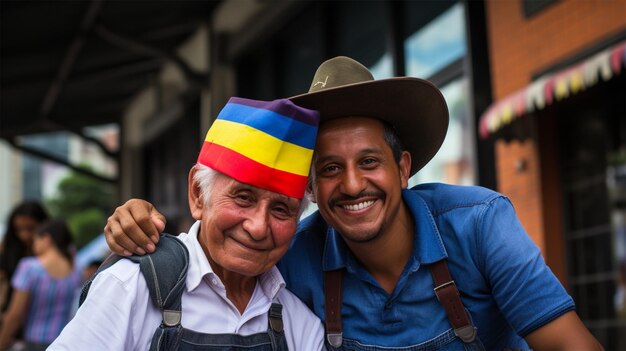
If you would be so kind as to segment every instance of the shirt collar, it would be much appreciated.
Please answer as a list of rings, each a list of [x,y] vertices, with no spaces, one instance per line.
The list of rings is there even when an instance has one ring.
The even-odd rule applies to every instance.
[[[447,258],[447,253],[432,214],[426,202],[414,191],[402,189],[402,197],[405,204],[409,209],[415,224],[415,229],[413,255],[419,264],[429,264]],[[339,233],[333,228],[328,225],[323,257],[323,271],[334,270],[347,267],[350,262],[357,261],[350,258],[352,257],[349,249]]]
[[[430,209],[425,201],[416,191],[412,191],[407,189],[402,189],[402,195],[404,202],[408,207],[413,219],[415,227],[414,238],[414,257],[422,264],[429,264],[447,258],[447,253],[434,218]]]
[[[185,243],[189,252],[190,261],[186,283],[187,292],[190,292],[198,287],[206,276],[220,280],[214,272],[198,240],[198,236],[200,229],[200,221],[196,221],[191,227],[185,240]],[[274,265],[270,270],[260,275],[257,280],[263,292],[269,299],[273,300],[281,289],[285,287],[285,282],[277,268]]]

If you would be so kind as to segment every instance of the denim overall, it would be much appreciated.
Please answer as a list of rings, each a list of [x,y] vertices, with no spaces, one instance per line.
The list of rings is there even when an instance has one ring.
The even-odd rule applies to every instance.
[[[328,350],[347,351],[434,351],[443,349],[448,350],[471,351],[486,351],[478,336],[468,311],[464,307],[460,299],[456,286],[449,273],[446,261],[442,260],[431,265],[430,269],[436,286],[434,290],[437,297],[443,306],[450,322],[453,327],[432,339],[419,344],[403,347],[386,347],[362,344],[355,340],[343,338],[341,325],[342,283],[342,270],[324,272],[325,314],[326,334],[325,345]],[[458,313],[462,310],[466,313]]]
[[[180,350],[185,351],[215,351],[219,350],[246,351],[277,351],[288,350],[287,344],[283,328],[282,311],[282,305],[276,302],[272,303],[268,315],[268,331],[245,336],[236,334],[212,334],[202,333],[187,329],[181,325],[182,313],[181,301],[186,279],[189,261],[189,255],[187,249],[183,243],[175,237],[168,234],[163,234],[155,252],[144,256],[132,256],[127,258],[140,265],[140,269],[145,278],[152,302],[159,308],[162,313],[163,319],[152,338],[150,350],[155,351],[159,350],[168,351]],[[80,298],[80,305],[85,299],[92,281],[97,274],[124,257],[112,255],[105,260],[96,273],[83,287]]]
[[[453,329],[449,329],[449,330],[433,339],[420,344],[404,347],[390,348],[392,347],[383,347],[371,345],[364,345],[354,340],[344,338],[342,344],[339,348],[334,348],[326,340],[326,346],[328,350],[348,351],[434,351],[439,350],[458,339]],[[452,350],[477,351],[484,351],[485,349],[478,337],[470,343],[460,343],[463,344],[451,349]]]
[[[268,331],[260,333],[244,336],[236,334],[211,334],[196,332],[192,330],[186,329],[179,324],[174,326],[166,326],[164,321],[155,333],[152,340],[150,350],[153,351],[160,350],[167,351],[171,350],[190,351],[215,351],[219,350],[246,351],[250,350],[259,351],[273,351],[288,350],[283,328],[281,311],[283,306],[273,302],[269,312],[269,321]]]

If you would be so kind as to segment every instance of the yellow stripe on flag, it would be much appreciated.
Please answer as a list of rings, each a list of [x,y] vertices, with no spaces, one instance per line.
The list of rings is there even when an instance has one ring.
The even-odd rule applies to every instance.
[[[246,125],[221,119],[216,119],[206,135],[205,141],[215,143],[232,150],[266,166],[299,175],[308,176],[313,150],[283,141],[261,131]]]

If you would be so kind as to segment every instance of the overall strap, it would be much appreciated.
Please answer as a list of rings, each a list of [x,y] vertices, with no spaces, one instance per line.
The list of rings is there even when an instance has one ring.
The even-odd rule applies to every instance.
[[[154,252],[143,256],[133,256],[128,258],[139,263],[141,271],[146,281],[152,303],[162,311],[162,322],[153,335],[150,350],[176,350],[182,334],[181,320],[182,316],[182,306],[181,301],[185,286],[189,262],[189,253],[184,244],[177,238],[168,234],[163,234]]]
[[[284,334],[284,325],[282,317],[282,304],[275,302],[273,302],[270,307],[268,318],[268,322],[269,326],[268,331],[272,346],[272,350],[277,351],[283,350],[287,350],[286,340]]]
[[[447,264],[447,260],[443,259],[432,264],[428,265],[433,278],[435,287],[434,291],[438,299],[443,306],[449,321],[454,329],[455,334],[465,343],[470,343],[474,341],[476,337],[476,330],[470,320],[463,304],[461,300],[460,295],[455,283],[450,274]]]
[[[336,349],[342,345],[342,318],[341,314],[342,300],[342,283],[343,269],[338,270],[324,271],[324,285],[325,307],[325,325],[327,342]]]

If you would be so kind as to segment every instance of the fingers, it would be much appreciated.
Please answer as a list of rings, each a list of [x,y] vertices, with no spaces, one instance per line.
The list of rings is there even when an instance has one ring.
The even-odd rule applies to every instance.
[[[132,251],[134,252],[137,248],[135,244],[129,239],[124,239],[125,237],[118,222],[113,219],[113,216],[109,217],[109,218],[104,230],[105,234],[106,241],[111,251],[119,255],[126,256],[130,256]],[[119,241],[121,245],[117,243]]]
[[[151,236],[150,234],[150,238],[154,244],[157,244],[159,240],[159,234],[162,233],[165,228],[166,221],[165,217],[161,214],[153,207],[152,208],[151,215],[151,219],[153,224],[156,228],[158,232],[155,235],[153,232]]]
[[[145,201],[137,199],[131,199],[121,206],[117,208],[111,217],[110,216],[105,227],[105,235],[108,244],[112,251],[118,254],[129,256],[132,252],[141,255],[147,252],[153,252],[155,248],[155,243],[158,242],[159,231],[164,227],[165,219],[162,215],[155,210],[151,204]],[[153,222],[153,217],[162,222],[161,224]]]

